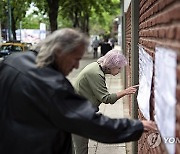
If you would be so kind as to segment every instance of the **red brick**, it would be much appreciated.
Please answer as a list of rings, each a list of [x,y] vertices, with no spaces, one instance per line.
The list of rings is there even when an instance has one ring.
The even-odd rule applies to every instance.
[[[176,1],[174,0],[164,0],[164,3],[166,3],[166,5],[170,5],[172,3]]]
[[[176,97],[177,101],[179,101],[180,103],[180,85],[177,85],[176,90]]]
[[[167,38],[170,39],[174,39],[175,38],[176,28],[177,27],[171,27],[166,29]]]
[[[154,17],[152,20],[152,26],[156,25],[156,21]]]
[[[170,13],[168,12],[166,12],[162,14],[161,17],[161,23],[166,23],[166,24],[170,22]]]
[[[178,7],[177,5],[175,9],[174,7],[170,13],[172,13],[173,16],[171,17],[175,20],[179,20],[180,18],[180,14],[179,9],[180,11],[180,5],[178,5]]]
[[[180,64],[180,52],[178,52],[177,55],[177,60],[179,66]]]
[[[156,13],[158,12],[158,5],[156,3],[155,6],[153,8],[153,12]]]
[[[166,30],[163,28],[159,29],[159,30],[158,34],[159,38],[165,38],[166,34]]]
[[[158,37],[158,30],[154,30],[154,37]]]
[[[176,129],[175,134],[176,132],[176,137],[180,138],[180,121],[177,121],[176,124]]]
[[[165,7],[166,3],[165,5],[164,0],[160,0],[162,1],[159,1],[158,5],[158,9],[161,10]]]
[[[177,66],[176,72],[177,76],[177,81],[180,86],[180,64],[178,65]]]
[[[179,144],[176,144],[176,154],[179,154],[180,152],[180,148]]]
[[[176,29],[176,39],[179,40],[180,40],[180,24]]]
[[[176,121],[180,123],[180,111],[179,113],[180,109],[180,103],[177,103],[176,106]],[[179,129],[179,131],[180,131],[180,130]]]

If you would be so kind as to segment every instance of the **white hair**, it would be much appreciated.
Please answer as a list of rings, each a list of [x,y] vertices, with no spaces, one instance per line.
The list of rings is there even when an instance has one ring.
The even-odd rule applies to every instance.
[[[119,52],[121,51],[120,50],[114,49],[111,50],[104,55],[104,56],[99,58],[97,61],[102,67],[104,69],[108,69],[106,68],[110,69],[115,67],[119,67],[121,68],[125,66],[126,64],[127,66],[127,60],[123,54]]]
[[[48,65],[54,63],[55,57],[55,53],[59,52],[63,53],[71,52],[76,48],[81,45],[85,46],[85,51],[88,47],[89,43],[89,41],[86,35],[77,30],[69,28],[65,28],[63,29],[57,30],[48,36],[38,44],[37,45],[35,49],[38,53],[36,60],[37,66],[39,67],[43,67]]]

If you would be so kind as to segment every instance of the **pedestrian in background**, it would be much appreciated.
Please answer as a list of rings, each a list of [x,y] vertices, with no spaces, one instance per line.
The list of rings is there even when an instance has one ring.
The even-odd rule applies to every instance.
[[[71,133],[76,134],[102,142],[111,143],[118,143],[138,140],[142,134],[144,129],[154,129],[155,127],[154,122],[124,119],[111,119],[105,116],[96,113],[97,109],[86,99],[76,94],[71,84],[66,77],[73,69],[79,67],[79,61],[82,57],[88,46],[88,41],[85,35],[73,29],[65,28],[54,32],[37,45],[35,52],[30,51],[10,55],[0,63],[0,148],[0,153],[3,154],[72,154]]]
[[[105,75],[108,74],[115,76],[116,75],[120,72],[127,63],[127,61],[124,55],[120,53],[120,51],[116,49],[112,49],[112,50],[108,52],[102,57],[97,60],[97,62],[94,62],[88,65],[80,72],[75,80],[74,85],[74,87],[76,91],[79,95],[83,96],[89,100],[92,104],[93,106],[98,108],[101,103],[109,104],[113,104],[119,99],[126,95],[134,94],[136,91],[138,86],[133,86],[121,91],[114,93],[109,93],[106,84]],[[75,135],[73,135],[73,141],[76,154],[88,154],[88,145],[89,139],[81,136]]]
[[[115,41],[116,43],[115,38],[110,38],[108,42],[109,42],[112,48],[113,50],[115,46]]]
[[[103,40],[100,44],[101,50],[100,48],[101,52],[101,56],[103,56],[109,51],[113,48],[112,47],[108,41],[108,38],[105,38],[104,41]]]
[[[97,37],[97,35],[92,43],[93,53],[93,58],[98,58],[98,53],[99,41]]]

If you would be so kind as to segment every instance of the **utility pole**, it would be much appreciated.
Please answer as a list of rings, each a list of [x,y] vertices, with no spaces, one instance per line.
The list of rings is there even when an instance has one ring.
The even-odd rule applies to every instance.
[[[20,21],[20,41],[22,41],[22,21]]]
[[[7,0],[8,8],[8,36],[9,42],[11,40],[11,36],[12,32],[11,29],[12,25],[11,20],[12,22],[11,17],[11,9],[10,0]]]
[[[1,19],[0,22],[0,46],[2,42],[2,34],[1,23]]]
[[[132,60],[132,84],[135,85],[139,83],[139,52],[138,48],[139,34],[139,6],[140,0],[131,0],[131,19],[132,17],[131,24],[132,28],[131,33],[132,39],[131,37],[131,42]],[[133,94],[132,112],[132,116],[134,119],[138,119],[138,110],[137,96],[137,92],[134,96]],[[136,141],[137,142],[133,142],[132,146],[133,152],[133,154],[138,154],[138,142]]]

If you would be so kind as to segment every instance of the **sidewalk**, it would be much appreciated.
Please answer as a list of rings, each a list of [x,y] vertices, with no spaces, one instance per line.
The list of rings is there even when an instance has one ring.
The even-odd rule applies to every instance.
[[[96,141],[90,140],[89,145],[89,150],[88,154],[126,154],[126,145],[125,143],[119,144],[104,144]],[[101,104],[100,107],[100,112],[112,118],[123,118],[124,116],[123,104],[123,100],[121,99],[116,102],[116,103],[112,105],[106,104]],[[114,77],[110,75],[108,75],[106,76],[106,80],[107,86],[110,92],[115,92],[119,91],[123,88],[122,85],[122,77],[121,79],[122,74],[120,74]],[[80,66],[79,69],[73,71],[68,77],[68,79],[72,82],[82,69],[88,64],[94,61],[96,61],[96,59],[93,59],[93,54],[91,53],[86,53],[83,58],[80,62]]]

